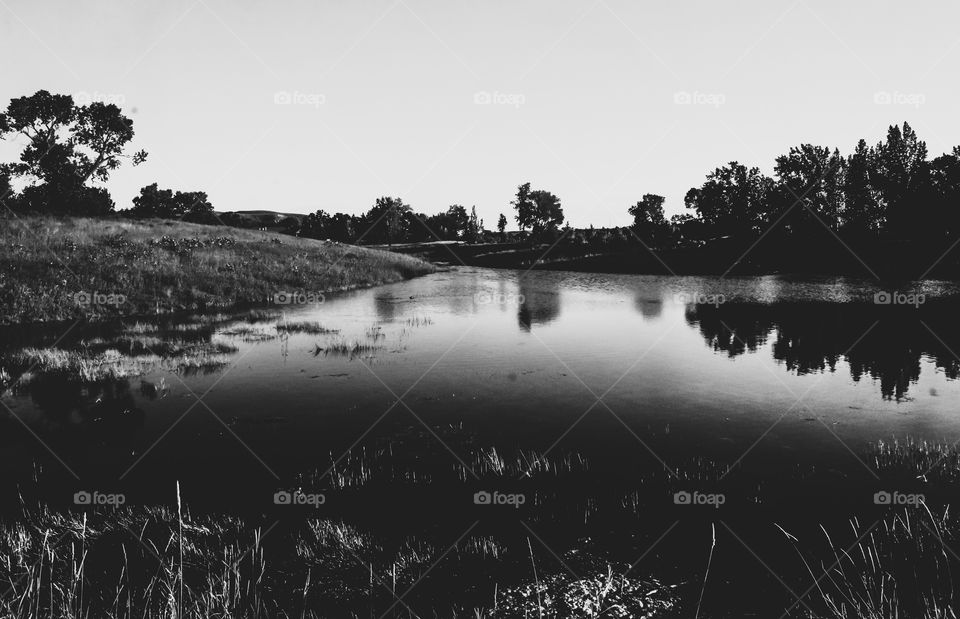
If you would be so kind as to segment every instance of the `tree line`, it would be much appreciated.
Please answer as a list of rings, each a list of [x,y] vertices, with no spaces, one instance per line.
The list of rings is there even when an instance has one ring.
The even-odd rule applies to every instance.
[[[483,242],[512,239],[536,242],[637,243],[656,249],[702,244],[720,239],[751,239],[775,228],[778,235],[811,240],[827,234],[854,241],[879,240],[942,241],[960,238],[960,146],[931,160],[926,145],[908,124],[889,126],[886,138],[871,147],[861,138],[852,153],[843,156],[837,148],[802,143],[775,159],[773,177],[734,161],[710,171],[702,185],[689,190],[684,197],[685,213],[665,218],[663,196],[648,193],[627,209],[633,225],[611,229],[573,229],[565,220],[561,199],[551,192],[522,183],[510,204],[519,233],[507,233],[508,217],[501,212],[494,231],[487,230],[475,209],[456,204],[435,215],[418,212],[398,197],[380,197],[365,214],[330,213],[322,209],[301,217],[288,217],[279,224],[285,233],[355,243],[399,243],[444,240]],[[162,189],[155,183],[142,188],[130,207],[119,211],[103,184],[125,160],[139,166],[148,159],[145,150],[125,154],[134,137],[133,123],[116,105],[98,102],[78,106],[71,97],[42,91],[12,100],[0,117],[0,138],[23,144],[18,161],[0,164],[0,196],[7,212],[64,215],[103,216],[114,214],[135,218],[167,218],[250,227],[250,222],[234,214],[217,215],[205,192]]]

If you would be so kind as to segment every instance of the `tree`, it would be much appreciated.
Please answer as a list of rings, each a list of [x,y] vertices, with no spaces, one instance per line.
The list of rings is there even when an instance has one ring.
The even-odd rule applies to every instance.
[[[642,199],[628,209],[629,214],[634,218],[633,230],[639,239],[647,245],[655,245],[665,240],[668,230],[668,225],[665,218],[663,208],[665,197],[653,194],[645,194]]]
[[[925,142],[919,140],[914,130],[905,122],[902,130],[895,125],[889,127],[886,140],[876,146],[876,178],[885,214],[884,231],[889,237],[910,238],[929,221],[926,215],[927,207],[924,194],[929,185],[929,168],[927,162],[927,148]]]
[[[734,161],[723,167],[716,169],[707,176],[707,181],[699,188],[694,188],[688,191],[685,197],[685,206],[696,212],[705,225],[714,231],[714,235],[725,235],[748,236],[759,233],[764,224],[769,221],[770,206],[774,188],[774,181],[762,174],[757,167],[748,168]]]
[[[196,223],[213,223],[216,219],[213,206],[209,201],[206,193],[201,191],[183,192],[178,191],[174,197],[177,210],[183,214],[181,219]]]
[[[854,152],[847,158],[842,182],[843,198],[843,208],[841,214],[841,228],[847,235],[855,238],[874,235],[879,231],[882,220],[878,193],[873,184],[876,179],[871,179],[871,175],[875,177],[876,154],[862,138],[858,143]]]
[[[512,203],[517,213],[516,219],[521,232],[530,229],[532,238],[539,239],[549,231],[556,231],[564,220],[564,216],[560,200],[556,195],[544,190],[531,190],[530,183],[524,183],[518,187],[516,198]]]
[[[131,217],[140,218],[178,218],[183,214],[177,211],[172,189],[159,190],[157,182],[141,188],[139,195],[133,198],[133,207],[126,214]]]
[[[377,199],[374,205],[366,215],[366,224],[369,228],[365,236],[374,242],[385,242],[391,245],[396,241],[405,239],[410,227],[408,215],[411,209],[400,199],[386,196]]]
[[[125,212],[128,217],[141,218],[154,218],[181,219],[198,223],[211,223],[215,220],[213,206],[209,201],[206,193],[201,191],[187,192],[176,191],[175,195],[171,189],[159,189],[157,182],[142,188],[139,195],[133,198],[134,207]]]
[[[506,237],[505,231],[507,226],[507,219],[505,215],[501,213],[498,220],[497,226],[501,239],[501,241],[505,241]]]
[[[110,173],[120,166],[125,147],[134,138],[133,121],[122,115],[118,106],[96,102],[78,107],[69,95],[54,95],[43,89],[30,96],[12,99],[5,112],[0,115],[0,138],[15,136],[26,140],[18,163],[2,165],[2,174],[31,179],[34,184],[27,187],[18,201],[22,208],[56,213],[99,214],[113,209],[113,204],[105,190],[86,186],[91,181],[106,182]],[[146,152],[140,151],[129,157],[136,166],[147,158]]]
[[[467,241],[475,243],[480,241],[482,239],[483,227],[483,221],[478,217],[475,206],[472,206],[470,215],[469,215],[464,236]]]
[[[782,192],[777,196],[780,208],[789,210],[784,215],[783,226],[793,233],[808,234],[823,230],[823,226],[838,228],[843,196],[843,169],[845,162],[837,149],[807,144],[792,148],[788,154],[777,157],[774,169]]]
[[[960,145],[953,148],[952,153],[944,154],[934,159],[930,164],[930,191],[935,221],[931,222],[931,228],[938,228],[947,236],[960,239]]]

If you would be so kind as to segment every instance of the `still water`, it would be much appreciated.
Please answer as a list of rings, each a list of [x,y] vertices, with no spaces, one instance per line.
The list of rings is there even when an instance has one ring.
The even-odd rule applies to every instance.
[[[28,389],[2,396],[9,411],[0,442],[0,458],[9,482],[46,475],[93,487],[116,488],[145,501],[167,496],[178,479],[197,502],[206,496],[220,501],[259,484],[278,486],[300,471],[326,467],[348,447],[391,441],[449,453],[451,466],[466,443],[445,438],[453,428],[473,444],[591,454],[594,458],[654,469],[702,457],[762,472],[812,465],[855,474],[870,441],[905,437],[953,441],[960,439],[959,326],[957,285],[930,281],[908,287],[923,304],[875,304],[878,288],[871,282],[839,278],[796,280],[781,276],[730,279],[512,271],[460,268],[401,283],[326,297],[322,304],[283,307],[286,321],[314,321],[339,333],[276,335],[274,322],[220,324],[203,336],[237,346],[226,369],[192,375],[158,372],[93,388],[38,381]],[[333,350],[336,344],[363,344],[355,353]]]

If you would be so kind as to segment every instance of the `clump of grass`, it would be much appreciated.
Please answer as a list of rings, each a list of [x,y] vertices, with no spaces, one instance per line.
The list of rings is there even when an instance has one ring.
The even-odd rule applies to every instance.
[[[405,320],[404,324],[411,327],[417,327],[428,326],[433,324],[432,318],[424,316],[425,317],[412,317]]]
[[[141,335],[153,333],[157,333],[159,330],[159,326],[151,323],[135,322],[135,323],[124,326],[123,331],[128,334],[135,335]]]
[[[825,611],[817,616],[826,619],[850,619],[864,617],[917,617],[923,619],[951,619],[957,616],[953,612],[956,582],[950,566],[953,554],[950,549],[956,542],[958,535],[957,525],[946,507],[940,514],[924,505],[886,514],[880,521],[865,525],[856,518],[850,520],[848,530],[829,532],[823,527],[821,540],[800,540],[781,529],[795,548],[812,582],[810,589],[820,600]]]
[[[385,339],[386,335],[380,325],[374,325],[365,329],[365,334],[367,338],[376,341],[381,339]]]
[[[239,325],[219,332],[220,335],[230,337],[236,337],[247,343],[255,343],[272,340],[277,338],[276,334],[269,333],[261,329],[246,325]]]
[[[283,333],[302,333],[316,335],[338,334],[339,330],[333,329],[329,329],[323,326],[319,322],[311,321],[301,321],[297,322],[283,322],[276,324],[277,331]]]
[[[923,441],[908,438],[904,440],[879,441],[873,445],[868,457],[879,473],[891,476],[898,474],[931,481],[960,481],[960,450],[955,443]]]
[[[219,347],[215,346],[211,349],[194,348],[180,350],[174,355],[167,357],[155,354],[126,355],[113,348],[97,353],[49,348],[24,348],[6,358],[4,371],[21,376],[21,381],[37,375],[57,375],[85,383],[115,380],[143,375],[159,369],[189,372],[216,370],[229,364]],[[28,371],[30,376],[24,376]]]
[[[373,354],[384,347],[377,345],[373,345],[357,341],[338,340],[322,348],[318,343],[315,347],[313,352],[314,356],[325,355],[335,355],[348,356],[352,358]]]

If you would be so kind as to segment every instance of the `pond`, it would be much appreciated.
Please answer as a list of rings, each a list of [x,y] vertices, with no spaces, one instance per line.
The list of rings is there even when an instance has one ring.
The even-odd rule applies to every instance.
[[[960,439],[960,374],[957,284],[929,281],[908,286],[892,297],[871,282],[840,278],[731,278],[667,277],[459,268],[380,288],[324,296],[321,303],[279,305],[284,317],[270,321],[237,319],[174,325],[180,334],[223,345],[226,365],[207,371],[150,370],[141,377],[79,384],[41,375],[2,396],[9,413],[0,440],[0,458],[10,487],[42,475],[74,486],[122,489],[132,501],[169,500],[178,480],[194,505],[241,503],[291,481],[298,472],[333,466],[345,450],[390,441],[446,456],[454,467],[470,443],[562,453],[587,453],[600,466],[663,469],[703,458],[770,475],[808,465],[855,474],[864,473],[863,452],[871,442],[899,437],[953,441]],[[4,333],[4,351],[53,344],[60,334],[48,329],[14,329]],[[57,347],[88,345],[99,327],[75,327]],[[294,325],[318,322],[313,328],[278,330],[276,323]],[[163,328],[150,341],[162,343]],[[449,439],[452,431],[470,438]]]

